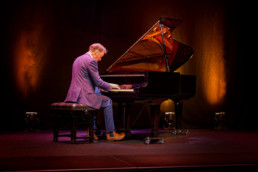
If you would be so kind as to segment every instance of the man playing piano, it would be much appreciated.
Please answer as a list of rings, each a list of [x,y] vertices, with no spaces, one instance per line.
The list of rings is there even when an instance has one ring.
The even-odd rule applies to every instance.
[[[72,71],[72,78],[65,102],[74,102],[84,104],[93,108],[97,109],[104,108],[104,114],[105,124],[107,136],[106,135],[107,140],[121,140],[125,137],[125,133],[121,133],[119,134],[114,131],[115,129],[113,117],[112,100],[108,97],[101,94],[99,88],[108,91],[111,89],[120,89],[119,85],[111,83],[106,82],[101,79],[99,75],[98,67],[98,63],[107,52],[106,48],[102,45],[98,43],[93,43],[95,44],[90,45],[88,52],[76,58],[73,64]],[[98,139],[96,135],[94,133],[94,139]],[[96,125],[94,125],[94,129],[96,129]]]

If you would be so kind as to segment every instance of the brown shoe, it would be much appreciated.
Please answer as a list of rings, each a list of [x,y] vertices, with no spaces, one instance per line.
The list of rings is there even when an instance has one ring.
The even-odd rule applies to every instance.
[[[125,133],[117,133],[113,131],[113,133],[109,134],[111,133],[107,133],[106,139],[109,140],[113,140],[113,141],[117,140],[115,141],[121,140],[125,138]]]
[[[96,136],[95,132],[94,135],[94,140],[98,140],[99,139],[98,136]],[[87,136],[89,136],[89,129],[87,132]]]

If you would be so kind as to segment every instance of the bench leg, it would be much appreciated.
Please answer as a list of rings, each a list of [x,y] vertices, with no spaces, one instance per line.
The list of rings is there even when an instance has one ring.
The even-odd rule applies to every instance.
[[[74,119],[72,120],[71,133],[71,143],[76,143],[76,134],[77,136],[76,132],[77,128],[77,123],[76,119]]]
[[[89,123],[89,143],[92,143],[94,140],[94,131],[93,127],[94,123],[93,117],[91,117]]]
[[[58,142],[58,128],[54,128],[54,135],[53,140],[54,142]]]
[[[58,121],[55,117],[54,121],[54,125],[53,136],[53,140],[54,142],[58,142],[58,132],[59,126]]]

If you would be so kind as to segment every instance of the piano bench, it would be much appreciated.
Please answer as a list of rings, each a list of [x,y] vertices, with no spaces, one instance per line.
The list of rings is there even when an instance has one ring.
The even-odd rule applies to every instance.
[[[77,139],[83,139],[91,143],[94,141],[94,132],[93,130],[94,116],[96,116],[98,112],[98,110],[90,107],[83,104],[71,103],[57,102],[51,104],[51,113],[53,117],[54,121],[54,129],[53,133],[54,137],[53,140],[54,142],[58,142],[58,138],[61,137],[70,137],[71,139],[71,143],[78,143]],[[76,131],[77,131],[79,123],[84,125],[84,124],[88,125],[89,134],[86,137],[86,131],[84,137],[77,137]],[[63,130],[67,129],[65,124],[68,124],[70,127],[70,134],[60,134],[60,128],[64,126]]]

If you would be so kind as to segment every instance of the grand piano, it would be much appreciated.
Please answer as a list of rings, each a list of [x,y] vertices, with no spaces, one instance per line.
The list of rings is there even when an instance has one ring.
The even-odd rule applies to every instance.
[[[128,89],[120,89],[112,90],[102,93],[110,97],[111,97],[114,102],[118,102],[119,117],[122,117],[123,124],[122,128],[129,133],[128,118],[129,106],[137,100],[149,102],[151,106],[151,113],[154,119],[159,106],[156,102],[156,100],[161,100],[172,99],[175,105],[176,129],[180,129],[183,101],[194,96],[196,91],[196,77],[191,75],[183,75],[174,71],[188,61],[193,55],[193,49],[186,45],[177,41],[173,36],[173,30],[183,21],[181,20],[166,18],[161,18],[142,36],[120,57],[107,69],[107,74],[101,75],[101,78],[106,81],[112,83],[116,83],[120,85],[132,85],[132,88]],[[157,132],[157,128],[155,120],[152,132],[152,136],[156,136]]]

